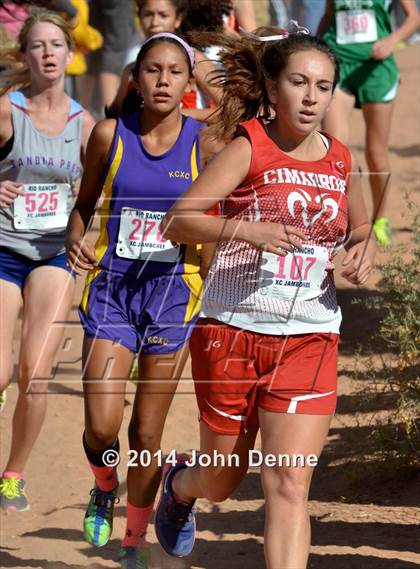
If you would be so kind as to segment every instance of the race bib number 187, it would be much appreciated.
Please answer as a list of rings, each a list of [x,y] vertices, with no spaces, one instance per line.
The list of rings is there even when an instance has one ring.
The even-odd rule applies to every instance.
[[[70,185],[65,183],[59,183],[55,184],[23,184],[24,195],[19,196],[14,200],[13,211],[15,229],[30,230],[39,230],[65,228],[68,220],[68,198],[70,191]]]
[[[175,248],[170,241],[162,238],[159,229],[160,223],[165,216],[165,212],[156,212],[130,208],[121,208],[120,224],[117,247],[116,251],[118,256],[123,258],[173,263],[178,259],[179,253],[179,249]]]
[[[260,295],[281,300],[309,300],[320,295],[325,270],[328,260],[328,252],[325,247],[317,246],[304,246],[303,252],[289,253],[285,256],[276,255],[271,253],[263,253],[262,258],[259,292]]]

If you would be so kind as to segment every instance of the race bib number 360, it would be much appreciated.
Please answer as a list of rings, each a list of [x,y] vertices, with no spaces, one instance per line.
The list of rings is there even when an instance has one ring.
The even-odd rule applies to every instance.
[[[303,252],[289,253],[285,256],[281,256],[270,253],[263,253],[260,278],[259,295],[282,300],[309,300],[320,295],[325,270],[328,260],[328,252],[325,247],[315,246],[303,246]]]
[[[141,260],[148,260],[174,263],[178,258],[179,254],[179,250],[173,246],[171,242],[162,238],[159,229],[160,223],[165,216],[165,212],[157,212],[128,208],[121,208],[120,225],[116,252],[119,257]]]
[[[64,228],[66,227],[68,219],[68,198],[70,190],[70,185],[65,183],[60,183],[56,184],[23,184],[24,195],[17,197],[14,201],[13,211],[14,213],[14,225],[15,229],[31,230],[34,229],[38,230]]]
[[[378,37],[376,20],[374,10],[352,10],[348,11],[340,11],[336,13],[337,44],[346,44],[372,42],[376,41]]]

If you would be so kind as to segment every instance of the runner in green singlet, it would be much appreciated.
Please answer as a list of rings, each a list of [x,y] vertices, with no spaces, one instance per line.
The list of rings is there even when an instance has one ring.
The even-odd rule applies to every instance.
[[[327,0],[326,10],[317,33],[334,49],[340,60],[340,79],[333,102],[324,123],[324,129],[346,143],[349,137],[350,115],[354,106],[361,108],[366,126],[366,142],[365,146],[366,160],[370,173],[370,182],[374,207],[373,216],[373,228],[378,243],[383,246],[389,246],[391,242],[390,224],[385,214],[386,198],[389,194],[389,177],[390,167],[388,151],[389,136],[392,116],[399,83],[399,74],[393,53],[397,43],[411,35],[418,27],[420,23],[419,13],[413,0],[399,0],[407,18],[401,26],[392,32],[390,18],[391,0]]]

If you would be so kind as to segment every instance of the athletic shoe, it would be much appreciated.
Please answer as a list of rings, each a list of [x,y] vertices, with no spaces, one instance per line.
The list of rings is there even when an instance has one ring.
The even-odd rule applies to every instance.
[[[170,555],[177,557],[185,557],[192,551],[195,539],[195,510],[194,506],[195,500],[190,504],[186,504],[177,502],[173,494],[171,485],[174,475],[180,470],[188,467],[183,463],[179,463],[168,470],[163,480],[163,488],[161,497],[156,511],[155,520],[155,529],[158,540],[165,551]]]
[[[420,33],[418,32],[417,32],[408,38],[407,42],[409,45],[413,45],[420,44]]]
[[[119,555],[120,569],[149,569],[148,558],[148,548],[144,547],[121,547]]]
[[[98,547],[106,545],[110,538],[113,526],[113,517],[114,503],[119,501],[117,494],[118,485],[113,491],[107,492],[101,491],[95,483],[95,487],[90,492],[91,497],[86,512],[84,520],[84,537],[87,542]]]
[[[384,217],[376,219],[373,225],[373,231],[376,239],[379,245],[385,248],[391,246],[391,237],[392,237],[390,224],[388,218]]]
[[[20,512],[28,510],[30,507],[26,496],[25,487],[26,483],[24,479],[19,479],[12,477],[8,478],[0,478],[0,501],[1,509],[7,513],[14,512]]]
[[[0,411],[1,413],[5,405],[6,401],[6,388],[4,391],[0,391]]]

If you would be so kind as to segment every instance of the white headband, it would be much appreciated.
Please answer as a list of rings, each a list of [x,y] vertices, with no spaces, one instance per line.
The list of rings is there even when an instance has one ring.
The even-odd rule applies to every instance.
[[[288,22],[287,28],[283,34],[274,35],[270,36],[259,36],[251,32],[248,32],[240,28],[241,33],[246,36],[257,41],[263,42],[278,41],[282,40],[288,37],[292,34],[301,34],[310,35],[310,32],[308,28],[298,25],[297,21],[292,20]]]
[[[195,63],[195,52],[193,48],[182,38],[175,34],[168,32],[161,32],[153,35],[146,39],[143,43],[140,49],[140,52],[145,45],[151,41],[160,38],[173,40],[179,43],[183,47],[186,52],[190,62],[191,68],[193,68]]]

